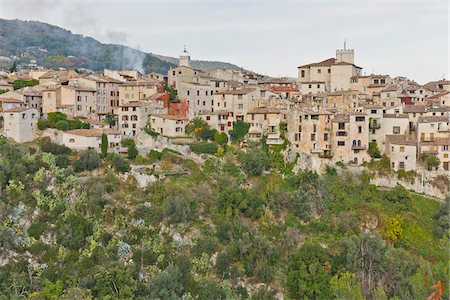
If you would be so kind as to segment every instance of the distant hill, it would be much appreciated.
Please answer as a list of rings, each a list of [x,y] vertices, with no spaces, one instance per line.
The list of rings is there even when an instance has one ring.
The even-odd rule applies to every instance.
[[[38,65],[50,68],[84,68],[99,71],[105,68],[116,69],[135,69],[147,73],[154,72],[166,74],[170,67],[176,66],[178,62],[177,58],[170,57],[148,53],[126,46],[115,44],[105,44],[98,41],[93,38],[84,36],[56,26],[36,21],[8,20],[0,19],[0,56],[9,56],[14,55],[19,57],[19,64],[27,64],[32,59],[36,60]],[[240,67],[228,63],[212,61],[193,61],[193,67],[201,69],[224,68],[241,69]]]

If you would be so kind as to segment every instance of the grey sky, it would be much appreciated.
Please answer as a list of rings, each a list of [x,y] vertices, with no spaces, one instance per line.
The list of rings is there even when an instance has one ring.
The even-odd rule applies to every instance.
[[[449,1],[389,1],[385,0],[373,1],[296,1],[292,0],[268,1],[241,1],[237,0],[219,1],[203,1],[99,0],[95,1],[89,0],[0,0],[0,18],[12,19],[37,20],[67,28],[73,32],[91,36],[103,42],[121,43],[146,51],[163,55],[178,56],[185,43],[193,59],[217,60],[231,62],[257,72],[274,76],[296,76],[296,66],[333,57],[336,48],[341,48],[346,37],[347,47],[356,49],[355,63],[363,68],[363,73],[387,73],[393,76],[404,75],[423,83],[427,81],[449,77],[449,20],[450,6]]]

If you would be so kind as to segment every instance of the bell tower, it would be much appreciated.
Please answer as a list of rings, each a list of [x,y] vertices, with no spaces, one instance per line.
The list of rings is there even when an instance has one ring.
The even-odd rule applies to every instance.
[[[185,46],[184,45],[184,49],[182,53],[179,58],[179,66],[191,67],[190,66],[190,57],[188,52],[187,51]]]

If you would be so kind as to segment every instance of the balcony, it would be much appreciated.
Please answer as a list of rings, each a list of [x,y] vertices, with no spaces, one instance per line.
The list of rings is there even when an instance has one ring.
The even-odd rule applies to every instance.
[[[331,159],[333,157],[333,153],[332,155],[331,150],[325,150],[323,154],[319,154],[319,157],[322,158],[327,159]]]
[[[282,145],[284,143],[283,139],[279,138],[281,137],[275,138],[271,138],[269,135],[266,140],[266,144],[269,145]]]
[[[324,153],[323,149],[317,148],[311,148],[310,151],[312,154],[322,154]]]
[[[366,150],[367,147],[364,145],[352,145],[351,149],[354,150]]]

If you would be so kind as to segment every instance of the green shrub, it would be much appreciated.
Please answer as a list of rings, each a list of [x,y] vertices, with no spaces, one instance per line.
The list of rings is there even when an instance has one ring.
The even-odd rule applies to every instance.
[[[218,146],[216,143],[202,142],[203,143],[191,144],[190,147],[191,151],[198,154],[202,153],[209,154],[214,154],[217,152]]]
[[[248,132],[250,127],[250,124],[245,122],[241,120],[236,120],[238,121],[233,122],[233,129],[229,132],[231,140],[234,141],[239,141],[243,139],[245,139],[244,138]]]
[[[98,153],[93,149],[89,149],[82,152],[81,153],[79,158],[74,164],[74,168],[76,172],[78,172],[86,170],[91,170],[96,169],[99,165],[100,167],[101,159]]]
[[[259,148],[255,148],[242,155],[241,155],[239,159],[242,167],[246,173],[256,176],[262,174],[263,171],[269,169],[271,163],[269,158],[267,154],[264,150]]]
[[[64,154],[58,154],[60,155],[56,155],[55,160],[56,165],[61,168],[66,168],[69,164],[70,163],[68,157],[68,155]]]
[[[41,139],[39,142],[42,153],[43,152],[51,153],[56,155],[61,154],[69,154],[71,153],[71,149],[63,145],[59,145],[50,141],[47,139]]]
[[[38,129],[40,130],[44,130],[49,127],[49,121],[45,119],[39,119],[37,123]]]
[[[122,140],[121,144],[123,145],[121,146],[127,147],[127,157],[132,160],[133,160],[137,157],[138,153],[138,149],[137,148],[134,140],[130,138],[128,138],[123,140]]]
[[[120,155],[119,154],[115,154],[112,156],[111,163],[115,170],[121,173],[124,173],[129,171],[130,169],[130,165],[128,161]]]
[[[220,134],[217,130],[214,134],[214,140],[217,144],[222,145],[223,145],[227,144],[228,140],[228,138],[227,134],[223,132],[221,133]]]
[[[162,158],[163,153],[152,149],[148,154],[148,157],[154,160],[158,160]]]
[[[431,171],[431,170],[439,168],[440,162],[439,158],[431,153],[423,153],[421,156],[421,160],[422,160],[426,169]]]
[[[59,130],[65,131],[70,129],[70,125],[68,121],[66,120],[61,120],[57,122],[56,121],[55,128]]]
[[[369,147],[368,151],[369,155],[373,158],[379,158],[383,157],[381,155],[380,149],[379,151],[376,141],[371,141],[373,142],[369,142]]]

